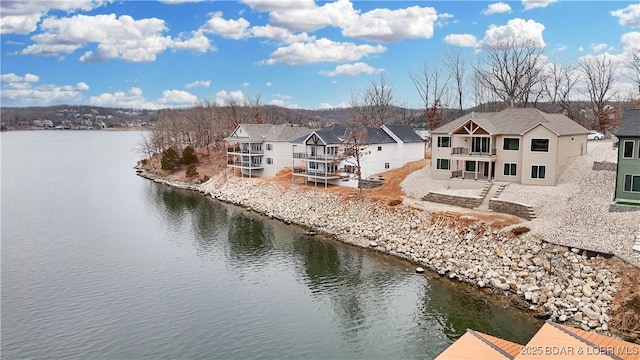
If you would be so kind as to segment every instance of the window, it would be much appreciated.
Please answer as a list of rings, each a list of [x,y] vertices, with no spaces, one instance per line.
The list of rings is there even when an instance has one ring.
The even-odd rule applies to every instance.
[[[272,144],[267,143],[266,146],[266,150],[272,150]]]
[[[517,174],[517,164],[515,163],[505,163],[504,166],[504,175],[507,176],[516,176]]]
[[[634,150],[634,144],[635,142],[631,140],[625,140],[623,144],[623,158],[633,158]]]
[[[490,139],[487,137],[473,137],[472,140],[472,152],[479,153],[488,153],[489,151],[489,145]]]
[[[382,146],[378,146],[377,149],[377,151],[382,151]]]
[[[318,169],[318,165],[317,162],[309,162],[309,168],[312,169]]]
[[[268,157],[266,159],[266,163],[269,164],[273,164],[273,159]]]
[[[437,159],[437,166],[436,168],[440,170],[449,170],[450,168],[450,163],[449,159]]]
[[[504,138],[503,141],[503,150],[519,150],[519,138]]]
[[[445,136],[438,136],[438,140],[437,145],[439,147],[448,148],[446,147],[451,147],[451,137]]]
[[[640,192],[640,175],[625,175],[624,190],[624,191],[629,192]]]
[[[538,165],[532,165],[531,170],[531,178],[534,179],[545,179],[546,175],[546,166]]]
[[[476,170],[476,162],[474,161],[465,161],[465,171],[470,172],[475,172]]]
[[[390,168],[390,164],[391,163],[387,162],[385,164],[385,169],[389,169]]]
[[[549,150],[549,139],[532,139],[531,142],[531,151],[534,152],[548,152]]]

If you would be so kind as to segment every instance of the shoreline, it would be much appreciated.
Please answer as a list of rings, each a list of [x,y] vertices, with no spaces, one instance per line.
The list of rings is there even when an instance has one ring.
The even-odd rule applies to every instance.
[[[485,221],[463,216],[453,219],[443,214],[400,205],[393,207],[378,203],[345,199],[335,195],[298,186],[285,187],[252,179],[235,178],[220,185],[213,179],[201,184],[169,180],[136,166],[137,175],[161,184],[197,192],[223,202],[242,207],[289,224],[295,224],[343,243],[367,249],[421,266],[438,275],[482,289],[488,289],[538,318],[544,318],[587,330],[611,334],[609,324],[611,317],[607,314],[621,278],[606,267],[605,258],[589,257],[578,250],[548,243],[530,234],[515,234],[508,230],[491,228]]]

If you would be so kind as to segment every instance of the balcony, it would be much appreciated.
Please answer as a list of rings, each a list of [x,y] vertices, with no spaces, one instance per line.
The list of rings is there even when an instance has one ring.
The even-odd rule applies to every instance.
[[[452,171],[451,176],[452,179],[475,180],[489,180],[489,177],[479,172],[468,172],[460,170],[456,170],[458,171]]]
[[[339,155],[335,154],[319,154],[297,153],[293,153],[293,158],[298,159],[310,160],[315,161],[334,161],[342,159]]]
[[[309,169],[302,169],[296,168],[293,172],[294,175],[301,176],[305,176],[309,178],[333,179],[337,179],[341,178],[340,175],[334,172],[327,172],[323,170]]]
[[[496,157],[496,150],[495,148],[490,151],[472,151],[472,149],[464,147],[453,147],[451,151],[451,155],[457,157]]]
[[[227,147],[227,150],[226,148],[228,154],[239,154],[252,156],[255,155],[263,155],[264,153],[262,149],[260,148],[256,148],[248,149],[250,148],[232,147]]]
[[[248,161],[243,161],[227,160],[227,165],[231,167],[233,167],[245,169],[264,169],[264,166],[260,163],[255,163]]]

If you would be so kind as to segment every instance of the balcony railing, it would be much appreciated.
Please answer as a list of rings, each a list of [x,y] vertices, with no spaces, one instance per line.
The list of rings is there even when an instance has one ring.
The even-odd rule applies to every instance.
[[[293,153],[293,158],[310,160],[319,161],[331,161],[340,159],[340,156],[336,154],[319,154],[297,153]]]
[[[247,168],[254,169],[259,169],[264,168],[264,165],[260,163],[255,163],[248,161],[241,161],[227,160],[227,165],[235,167]]]
[[[227,147],[227,153],[235,153],[249,155],[261,155],[264,153],[262,149],[249,149],[237,147]]]
[[[480,156],[484,157],[491,156],[496,156],[496,150],[495,148],[490,151],[492,152],[486,151],[472,151],[471,149],[464,147],[456,147],[452,148],[451,153],[453,155],[475,156]]]
[[[293,172],[295,175],[313,177],[317,178],[330,179],[336,179],[340,178],[340,175],[334,172],[329,172],[322,170],[308,169],[304,169],[296,168]]]
[[[472,180],[489,180],[488,176],[485,175],[481,173],[471,172],[463,172],[462,170],[458,170],[456,171],[452,171],[451,176],[451,178],[459,179]]]

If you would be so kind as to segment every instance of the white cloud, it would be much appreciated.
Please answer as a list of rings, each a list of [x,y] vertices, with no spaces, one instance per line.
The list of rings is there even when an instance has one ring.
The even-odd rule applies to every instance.
[[[203,87],[209,87],[211,83],[211,81],[209,80],[199,80],[186,84],[185,86],[186,88]]]
[[[250,83],[248,82],[243,82],[241,86],[244,87],[249,87],[250,85]]]
[[[312,7],[305,3],[304,6],[298,6],[276,9],[269,14],[271,23],[275,26],[282,27],[292,31],[311,31],[320,29],[329,25],[337,27],[347,26],[353,23],[357,18],[358,14],[349,0],[338,0],[338,1],[327,3],[320,7],[314,6]]]
[[[376,9],[365,13],[358,17],[357,21],[350,23],[344,27],[342,32],[344,36],[364,39],[382,42],[393,42],[411,38],[423,38],[428,39],[433,36],[434,23],[437,21],[438,17],[436,10],[431,7],[424,7],[415,6],[407,8],[394,10],[384,9]]]
[[[194,95],[182,90],[164,90],[161,98],[157,100],[157,104],[165,105],[162,107],[180,107],[193,106],[198,102],[198,98]]]
[[[557,51],[561,52],[566,50],[567,48],[567,46],[563,44],[558,44],[557,48],[556,46],[556,51]]]
[[[227,20],[222,17],[222,12],[215,12],[207,22],[201,29],[226,38],[236,39],[241,39],[247,35],[246,30],[249,27],[250,23],[242,17],[237,20],[231,19]]]
[[[618,17],[618,23],[623,26],[628,26],[633,28],[640,27],[640,4],[631,4],[625,8],[613,11],[612,10],[610,14],[613,16]]]
[[[155,109],[167,108],[186,107],[192,106],[198,102],[198,98],[187,92],[179,90],[165,90],[160,98],[155,101],[149,101],[143,95],[143,90],[137,87],[132,87],[127,92],[119,91],[112,93],[103,93],[97,96],[91,96],[89,99],[89,104],[97,106],[112,107],[134,108]]]
[[[354,76],[358,75],[362,73],[371,74],[377,71],[374,67],[362,62],[358,62],[351,64],[345,64],[339,65],[332,71],[321,71],[320,74],[330,77],[341,76],[341,75],[350,76]]]
[[[500,13],[507,13],[511,12],[511,7],[507,3],[501,2],[497,2],[499,3],[494,3],[489,5],[487,9],[485,9],[482,13],[486,15],[490,15]]]
[[[9,73],[0,75],[0,79],[2,86],[0,93],[2,103],[6,106],[43,106],[67,103],[72,103],[79,102],[83,97],[82,92],[89,89],[87,84],[83,82],[79,82],[76,86],[70,85],[66,85],[44,84],[38,85],[39,77],[33,74],[27,74],[20,76],[13,73]]]
[[[525,20],[520,18],[516,18],[508,21],[507,25],[501,26],[491,25],[485,33],[485,37],[481,40],[479,44],[481,47],[492,46],[500,43],[506,40],[527,41],[532,41],[537,46],[544,47],[545,45],[542,34],[545,28],[543,24],[535,22],[534,20]]]
[[[579,46],[578,49],[579,52],[583,52],[584,51],[584,47],[583,46]]]
[[[274,84],[271,82],[267,82],[266,81],[265,86],[270,87]]]
[[[343,108],[347,108],[352,106],[350,104],[346,102],[342,102],[337,105],[332,105],[328,103],[321,103],[319,107],[321,109],[326,109]]]
[[[290,43],[302,41],[311,41],[315,39],[315,37],[310,36],[306,33],[301,33],[295,34],[287,29],[281,27],[273,26],[269,24],[265,26],[255,26],[250,28],[249,31],[253,37],[259,37],[268,39],[273,40],[281,40]]]
[[[210,40],[203,34],[202,30],[192,31],[190,38],[181,34],[179,38],[173,41],[170,45],[171,48],[179,50],[190,50],[204,53],[210,50],[216,50],[215,46],[211,45]]]
[[[22,54],[29,55],[51,56],[70,53],[90,43],[98,43],[96,52],[88,51],[79,59],[83,62],[101,62],[116,58],[134,62],[147,62],[154,61],[157,55],[165,50],[172,42],[171,37],[161,35],[166,29],[164,21],[154,18],[136,20],[126,14],[117,18],[115,14],[94,16],[78,15],[66,18],[47,18],[42,21],[41,27],[44,32],[33,36],[35,43],[22,50]]]
[[[478,41],[474,35],[470,34],[452,34],[445,36],[444,41],[449,44],[458,46],[463,47],[475,47],[478,45]]]
[[[245,103],[246,98],[244,94],[241,90],[227,92],[226,90],[220,90],[215,95],[215,102],[219,105],[224,105],[226,101],[232,100],[241,104]]]
[[[32,83],[39,82],[39,78],[38,76],[33,74],[27,73],[23,76],[20,76],[14,73],[6,73],[8,74],[4,74],[0,75],[0,82],[5,83]]]
[[[385,52],[386,48],[380,45],[375,46],[369,45],[357,45],[353,43],[343,42],[334,42],[326,38],[322,38],[308,43],[296,43],[276,49],[264,63],[269,65],[278,64],[295,65],[300,65],[323,62],[336,62],[340,63],[358,60],[368,55]]]
[[[277,10],[298,9],[306,9],[315,8],[315,1],[313,0],[248,0],[242,0],[242,2],[248,5],[253,9],[260,11],[273,11]]]
[[[591,44],[590,46],[591,50],[595,53],[600,53],[608,49],[608,45],[604,43],[599,43],[601,44]]]
[[[529,10],[535,8],[542,8],[546,7],[552,3],[556,2],[558,0],[522,0],[522,4],[523,4],[525,10]]]
[[[633,49],[637,49],[640,45],[640,32],[628,32],[630,33],[626,33],[621,36],[621,45],[623,49],[627,52],[629,52]]]
[[[46,1],[0,1],[0,12],[2,15],[2,20],[0,23],[0,34],[14,33],[19,34],[27,34],[36,30],[37,23],[51,10],[60,10],[68,12],[73,12],[79,10],[89,11],[101,6],[105,3],[111,1],[95,0],[50,0]]]

